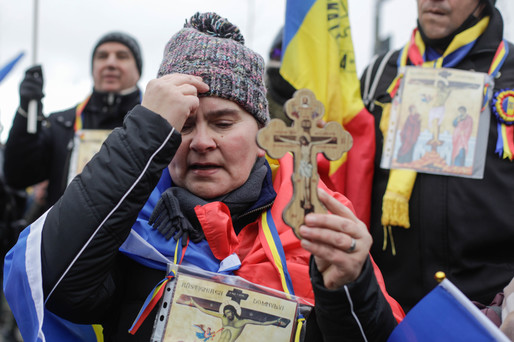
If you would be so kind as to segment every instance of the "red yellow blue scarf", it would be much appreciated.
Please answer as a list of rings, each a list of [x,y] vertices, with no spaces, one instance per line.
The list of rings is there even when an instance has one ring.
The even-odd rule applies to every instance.
[[[154,308],[162,297],[165,289],[168,282],[175,278],[175,272],[173,269],[166,277],[157,284],[146,299],[135,320],[129,331],[130,334],[134,335],[142,324],[153,310]],[[182,248],[182,244],[180,240],[176,242],[174,257],[174,264],[181,264],[185,254],[185,252],[189,243],[189,238],[187,243],[186,248]]]
[[[507,158],[512,161],[514,157],[514,90],[500,90],[495,93],[492,103],[492,111],[495,115],[497,119],[497,126],[498,136],[495,151],[501,158]],[[503,40],[496,53],[495,57],[489,71],[489,74],[496,75],[504,61],[508,53],[508,44]]]
[[[287,265],[285,255],[280,238],[271,213],[271,209],[262,214],[262,218],[260,222],[260,226],[261,230],[264,234],[267,244],[262,244],[267,253],[271,254],[274,261],[275,268],[279,274],[282,283],[283,291],[288,294],[294,295],[294,291],[291,277],[287,269]],[[297,320],[297,325],[295,337],[295,342],[299,341],[302,327],[305,322],[305,318],[301,315]]]
[[[82,129],[83,127],[83,122],[82,117],[83,111],[89,101],[91,96],[88,96],[84,101],[77,105],[76,110],[76,115],[74,126],[74,131],[76,132]]]

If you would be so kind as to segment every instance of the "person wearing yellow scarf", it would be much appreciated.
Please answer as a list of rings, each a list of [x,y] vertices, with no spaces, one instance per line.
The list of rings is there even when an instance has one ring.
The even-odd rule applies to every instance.
[[[513,277],[514,253],[510,247],[514,242],[514,212],[511,208],[514,198],[514,164],[508,154],[514,141],[512,132],[510,101],[514,99],[514,65],[513,46],[503,39],[503,20],[493,0],[418,0],[418,24],[407,43],[400,49],[379,57],[364,72],[361,82],[364,103],[375,117],[376,151],[371,210],[370,230],[375,242],[372,248],[372,254],[383,273],[388,290],[407,311],[436,285],[433,278],[436,271],[445,271],[449,278],[471,299],[487,304]],[[486,150],[484,177],[476,179],[418,173],[411,170],[388,170],[380,168],[383,144],[388,130],[390,104],[398,89],[402,76],[399,72],[401,66],[412,66],[436,68],[451,68],[488,73],[494,77],[493,96],[484,108],[491,113],[487,146],[475,146]]]

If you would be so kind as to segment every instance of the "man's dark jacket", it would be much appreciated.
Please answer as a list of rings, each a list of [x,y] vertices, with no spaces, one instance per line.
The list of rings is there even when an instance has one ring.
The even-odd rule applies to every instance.
[[[38,121],[37,134],[27,133],[27,117],[18,110],[14,119],[5,148],[5,156],[4,171],[7,184],[16,189],[22,189],[48,179],[49,181],[46,203],[47,208],[54,204],[63,193],[67,185],[69,164],[74,141],[76,106],[50,115],[44,120]],[[135,90],[125,95],[108,94],[94,91],[84,109],[82,117],[83,123],[83,129],[102,129],[111,130],[122,125],[126,113],[139,103],[141,97],[139,89]]]

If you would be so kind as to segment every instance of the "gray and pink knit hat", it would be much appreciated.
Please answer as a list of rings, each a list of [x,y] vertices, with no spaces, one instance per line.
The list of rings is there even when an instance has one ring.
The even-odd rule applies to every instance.
[[[170,39],[165,48],[162,62],[157,77],[173,73],[179,73],[200,76],[210,88],[208,92],[198,96],[216,96],[233,101],[239,105],[256,118],[258,122],[264,125],[269,121],[268,103],[266,97],[266,88],[264,82],[264,60],[259,54],[244,46],[244,38],[237,27],[224,18],[215,13],[196,13],[189,21],[185,23],[184,27]]]

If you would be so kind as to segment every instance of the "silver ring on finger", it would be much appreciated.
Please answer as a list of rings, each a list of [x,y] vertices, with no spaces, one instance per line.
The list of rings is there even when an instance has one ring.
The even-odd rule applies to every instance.
[[[348,250],[346,251],[349,253],[351,253],[355,251],[356,247],[356,239],[354,238],[351,239],[351,244]]]

